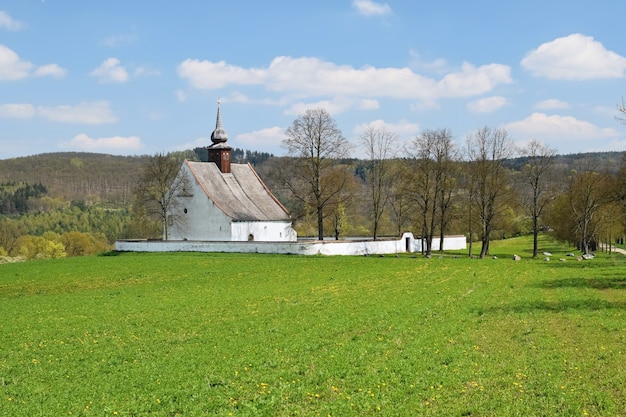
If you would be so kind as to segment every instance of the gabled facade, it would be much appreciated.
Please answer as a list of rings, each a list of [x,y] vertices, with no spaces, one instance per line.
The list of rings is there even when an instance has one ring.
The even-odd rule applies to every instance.
[[[168,213],[169,240],[226,241],[257,241],[292,242],[298,239],[287,210],[274,196],[249,164],[231,164],[231,148],[226,144],[227,136],[222,126],[219,101],[216,128],[211,136],[213,144],[208,147],[209,162],[200,162],[184,161],[178,174],[185,177],[184,186],[175,191],[174,201]]]

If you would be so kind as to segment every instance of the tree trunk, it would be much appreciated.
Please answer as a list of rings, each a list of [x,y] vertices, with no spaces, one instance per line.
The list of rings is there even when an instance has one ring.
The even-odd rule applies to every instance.
[[[318,207],[317,211],[318,225],[318,238],[319,240],[323,240],[324,236],[323,227],[323,212],[321,207]]]
[[[533,216],[533,253],[532,258],[536,258],[538,254],[538,225],[537,218]]]

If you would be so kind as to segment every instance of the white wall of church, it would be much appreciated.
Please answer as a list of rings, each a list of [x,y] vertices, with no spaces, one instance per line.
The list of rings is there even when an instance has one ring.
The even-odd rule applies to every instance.
[[[298,236],[291,226],[291,222],[265,222],[258,221],[254,222],[233,222],[231,226],[232,234],[232,241],[244,241],[295,242]]]
[[[176,203],[172,205],[171,211],[168,215],[169,235],[169,240],[200,240],[227,241],[231,240],[231,219],[222,212],[206,195],[200,186],[189,172],[187,167],[184,164],[181,172],[188,176],[189,180],[189,191],[176,198]]]

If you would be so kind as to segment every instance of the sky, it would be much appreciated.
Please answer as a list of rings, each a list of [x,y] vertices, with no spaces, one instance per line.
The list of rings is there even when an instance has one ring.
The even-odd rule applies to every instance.
[[[105,0],[0,0],[0,159],[54,152],[92,152],[123,155],[144,155],[209,146],[220,99],[222,121],[232,147],[285,155],[284,132],[306,109],[324,107],[353,146],[353,156],[362,157],[361,135],[369,127],[382,127],[396,134],[401,144],[408,144],[425,129],[449,128],[460,147],[468,135],[483,127],[504,128],[518,146],[537,139],[562,154],[626,150],[626,126],[616,120],[618,104],[626,97],[626,0],[531,0],[510,2],[499,0],[318,0],[314,1],[272,0]]]

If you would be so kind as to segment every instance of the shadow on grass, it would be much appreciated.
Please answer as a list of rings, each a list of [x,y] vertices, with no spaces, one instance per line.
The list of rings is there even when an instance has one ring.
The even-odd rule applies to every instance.
[[[547,289],[572,288],[582,288],[605,289],[626,289],[626,277],[619,277],[612,276],[604,278],[566,278],[541,282],[536,285],[537,287]]]
[[[584,311],[594,311],[612,309],[626,309],[626,302],[612,302],[600,299],[585,299],[583,300],[549,301],[537,301],[500,306],[496,306],[483,309],[476,309],[476,314],[480,316],[487,314],[516,313],[531,313],[540,311],[551,312]]]

